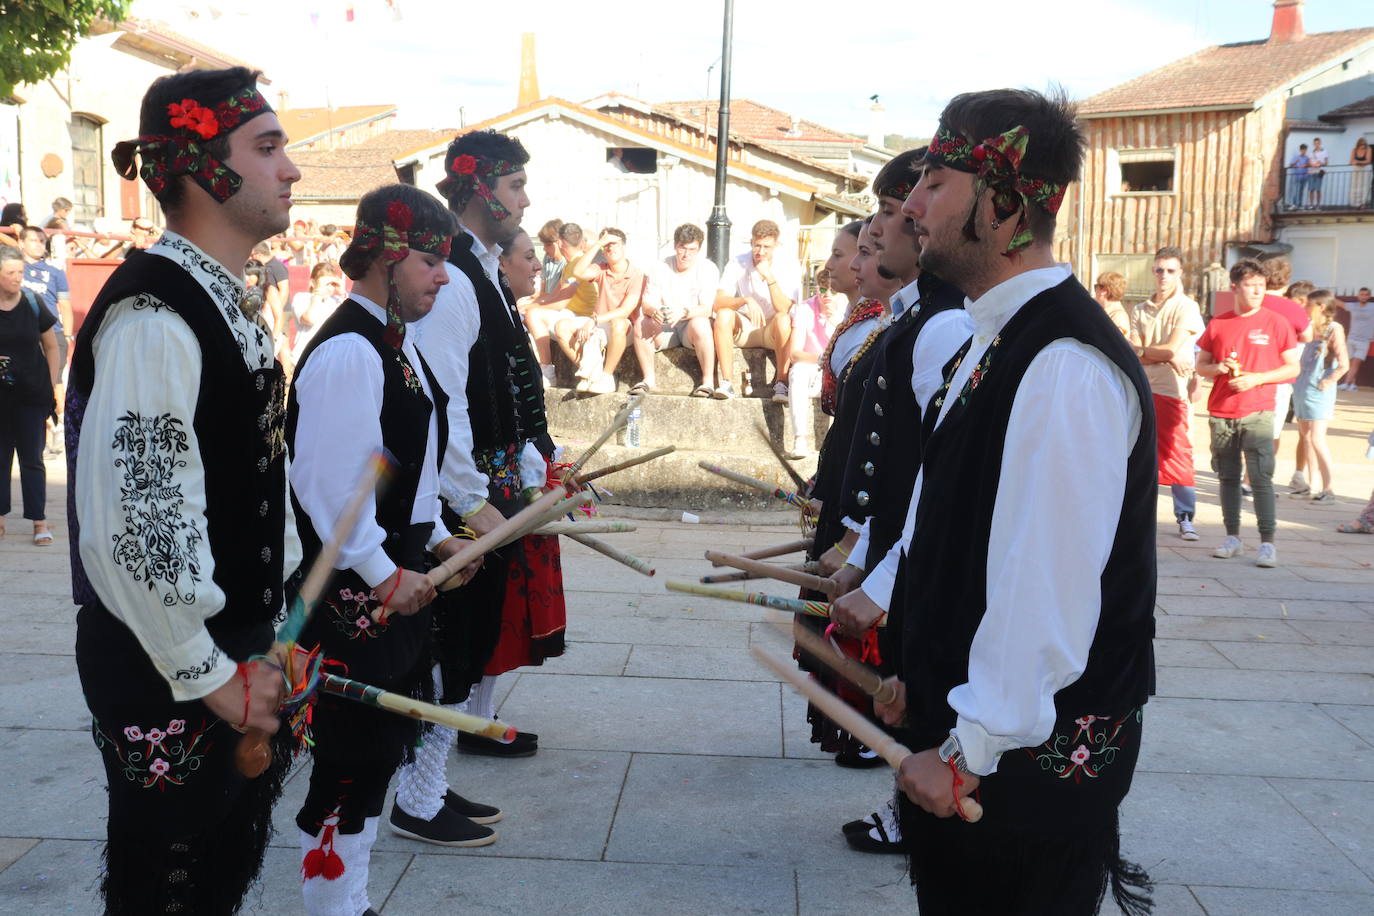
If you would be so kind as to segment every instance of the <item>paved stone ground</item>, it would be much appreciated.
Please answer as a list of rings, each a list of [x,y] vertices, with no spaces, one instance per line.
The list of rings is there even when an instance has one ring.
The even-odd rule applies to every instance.
[[[897,859],[853,854],[843,844],[838,824],[875,809],[892,785],[885,771],[843,771],[811,749],[800,700],[752,663],[746,648],[755,641],[782,648],[785,630],[759,607],[669,597],[660,582],[702,574],[704,547],[735,550],[796,536],[788,516],[775,512],[760,525],[647,521],[617,543],[657,562],[658,578],[649,581],[571,543],[565,546],[570,611],[569,650],[562,659],[506,677],[501,694],[502,718],[542,736],[538,756],[508,763],[454,756],[449,773],[459,791],[506,808],[497,845],[452,853],[382,834],[371,875],[372,901],[387,916],[442,913],[912,913],[916,906]],[[1354,516],[1374,485],[1374,464],[1363,461],[1364,438],[1374,423],[1374,395],[1343,396],[1332,439],[1337,451],[1339,506],[1315,508],[1281,498],[1280,570],[1257,570],[1249,560],[1214,561],[1209,552],[1222,535],[1213,478],[1200,479],[1202,541],[1189,545],[1174,538],[1167,497],[1160,500],[1159,695],[1147,708],[1145,743],[1135,786],[1123,812],[1124,849],[1155,876],[1162,916],[1374,913],[1374,552],[1374,538],[1334,534],[1333,525]],[[12,517],[0,558],[0,913],[93,913],[104,800],[103,780],[74,670],[65,537],[45,550],[28,546],[27,524]],[[306,783],[298,771],[277,814],[281,832],[249,913],[300,913],[292,815]],[[64,498],[60,466],[51,464],[50,513],[60,531]],[[1285,482],[1292,467],[1289,429],[1277,478]]]

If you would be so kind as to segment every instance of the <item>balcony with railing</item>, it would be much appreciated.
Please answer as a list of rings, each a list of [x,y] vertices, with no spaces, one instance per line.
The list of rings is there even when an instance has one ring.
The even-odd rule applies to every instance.
[[[1288,215],[1305,213],[1346,214],[1374,214],[1374,168],[1367,166],[1338,165],[1317,169],[1285,168],[1283,178],[1283,193],[1275,205],[1276,215]]]

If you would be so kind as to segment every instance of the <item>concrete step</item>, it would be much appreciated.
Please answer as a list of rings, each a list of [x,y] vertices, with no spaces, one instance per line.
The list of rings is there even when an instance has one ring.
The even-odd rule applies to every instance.
[[[680,449],[671,454],[610,475],[594,482],[593,486],[606,493],[605,502],[614,505],[661,508],[694,512],[721,510],[765,510],[788,509],[787,503],[700,469],[698,461],[710,461],[791,492],[796,487],[772,453],[744,455],[727,454],[705,449]],[[651,449],[607,444],[585,465],[590,471],[645,453]],[[793,461],[793,466],[805,479],[815,472],[816,458]],[[566,460],[575,460],[585,446],[567,442]]]
[[[771,350],[753,348],[735,351],[730,380],[738,396],[765,399],[772,397],[772,390],[767,383],[774,377],[775,359]],[[701,382],[701,370],[695,351],[679,346],[655,354],[656,391],[661,393],[687,395]],[[633,350],[627,347],[615,374],[622,391],[644,378]],[[554,361],[557,385],[570,389],[577,384],[576,367],[554,344]],[[749,395],[744,394],[747,388],[753,389]]]
[[[656,393],[642,400],[638,442],[645,450],[673,444],[680,449],[704,450],[720,457],[736,455],[776,462],[768,443],[785,450],[793,446],[788,406],[756,397],[720,400]],[[550,432],[560,442],[572,439],[590,442],[605,429],[628,400],[628,384],[622,381],[616,394],[588,395],[561,388],[546,389],[545,400]],[[813,443],[821,442],[831,419],[820,411],[819,402],[813,399]],[[624,432],[614,441],[625,444]]]

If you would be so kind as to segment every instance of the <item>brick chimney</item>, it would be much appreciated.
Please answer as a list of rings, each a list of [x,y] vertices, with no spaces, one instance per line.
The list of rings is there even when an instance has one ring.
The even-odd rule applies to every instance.
[[[1302,41],[1305,37],[1302,12],[1303,0],[1275,0],[1271,34],[1268,41],[1272,44]]]

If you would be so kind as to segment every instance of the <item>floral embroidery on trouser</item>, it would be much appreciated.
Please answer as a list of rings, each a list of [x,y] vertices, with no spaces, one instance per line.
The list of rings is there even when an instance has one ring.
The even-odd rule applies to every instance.
[[[92,719],[92,737],[98,749],[112,752],[121,764],[124,778],[146,789],[164,790],[169,786],[178,787],[184,785],[188,776],[199,768],[208,746],[207,734],[213,723],[205,718],[189,733],[184,718],[172,718],[163,726],[151,726],[146,729],[136,724],[125,726],[122,731],[122,740],[105,733],[97,719]]]

